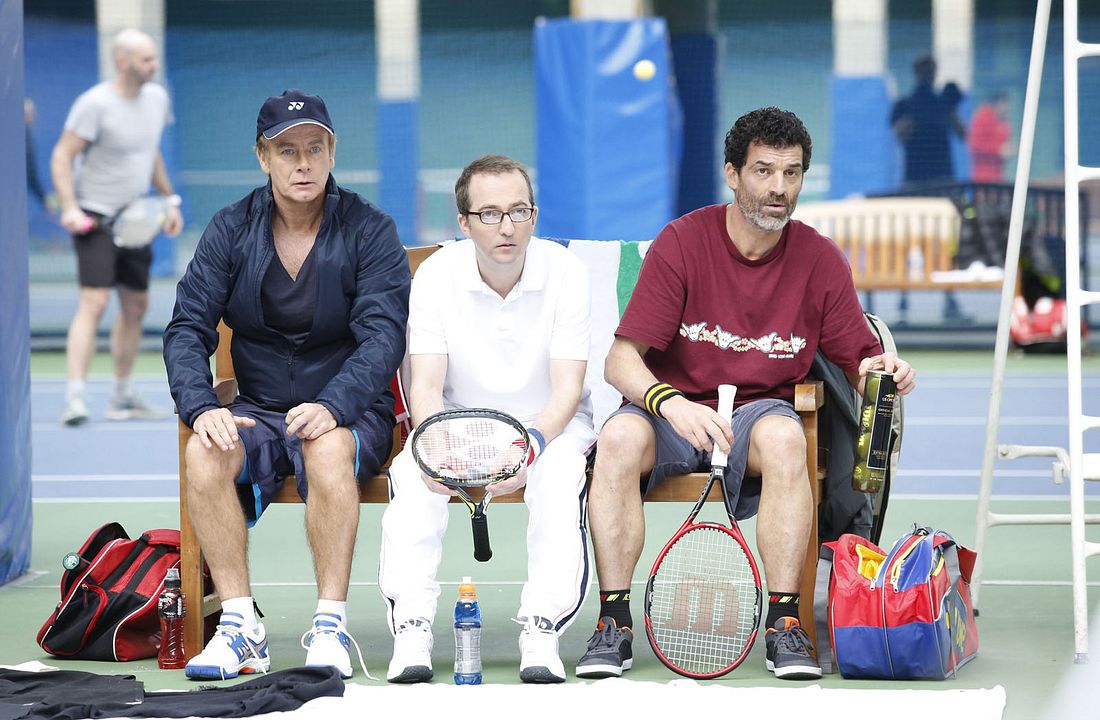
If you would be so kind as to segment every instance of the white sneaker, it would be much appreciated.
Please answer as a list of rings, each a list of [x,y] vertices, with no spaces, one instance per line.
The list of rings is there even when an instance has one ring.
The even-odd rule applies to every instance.
[[[353,644],[363,667],[363,660],[357,644],[347,631],[344,625],[337,616],[325,613],[316,613],[313,617],[313,626],[302,636],[301,644],[307,651],[305,667],[335,667],[344,679],[352,678],[353,672],[349,651]]]
[[[114,421],[137,420],[151,420],[163,418],[164,414],[148,406],[142,398],[134,392],[124,398],[112,397],[105,412],[105,418]]]
[[[185,667],[186,677],[194,679],[229,679],[241,674],[268,672],[271,664],[264,626],[259,622],[251,635],[243,627],[243,617],[236,613],[222,613],[214,635],[202,652],[192,658]]]
[[[67,401],[66,405],[60,420],[63,425],[71,427],[75,427],[83,424],[87,421],[89,416],[87,406],[85,400],[81,397],[73,397]]]
[[[540,684],[565,682],[566,677],[565,669],[559,655],[558,644],[558,635],[550,621],[544,618],[535,616],[527,619],[519,637],[519,647],[521,652],[520,677],[523,682]]]
[[[405,621],[397,626],[394,638],[394,651],[387,673],[387,681],[395,683],[411,683],[426,682],[432,679],[433,673],[431,654],[434,640],[430,622],[422,617]]]

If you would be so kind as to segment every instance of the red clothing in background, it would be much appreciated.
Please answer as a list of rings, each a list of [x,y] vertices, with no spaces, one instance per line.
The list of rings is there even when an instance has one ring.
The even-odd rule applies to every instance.
[[[1011,129],[1008,123],[1000,117],[992,103],[983,103],[977,110],[972,118],[968,141],[972,157],[972,179],[977,182],[1002,182],[1004,178],[1004,148],[1011,135]]]

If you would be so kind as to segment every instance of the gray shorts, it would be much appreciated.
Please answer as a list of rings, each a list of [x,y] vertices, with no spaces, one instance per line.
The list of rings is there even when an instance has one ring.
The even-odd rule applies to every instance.
[[[731,424],[734,439],[726,466],[723,489],[738,520],[754,516],[758,510],[762,482],[759,476],[745,478],[751,431],[757,421],[767,416],[779,416],[790,417],[801,424],[801,420],[791,403],[777,399],[764,399],[747,403],[735,409]],[[686,440],[676,433],[668,421],[651,415],[636,405],[628,404],[615,411],[611,416],[627,413],[645,418],[653,428],[656,436],[655,463],[649,475],[641,477],[641,491],[643,496],[670,476],[710,470],[710,452],[696,449]]]

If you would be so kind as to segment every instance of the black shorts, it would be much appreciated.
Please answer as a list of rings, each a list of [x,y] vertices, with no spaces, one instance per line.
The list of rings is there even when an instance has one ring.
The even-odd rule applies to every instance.
[[[777,399],[763,399],[747,403],[737,408],[733,415],[731,425],[735,440],[728,456],[723,489],[738,520],[754,516],[758,511],[762,482],[760,476],[745,477],[752,427],[762,418],[774,415],[792,418],[801,424],[801,420],[791,403]],[[641,489],[643,496],[670,476],[689,473],[710,471],[710,452],[696,449],[678,434],[665,419],[654,417],[634,404],[626,404],[610,416],[627,413],[645,418],[655,431],[655,464],[650,473],[641,478]]]
[[[119,285],[138,291],[146,291],[149,286],[150,269],[153,256],[151,245],[141,248],[120,248],[115,245],[112,232],[101,227],[100,223],[105,216],[99,213],[83,210],[97,224],[86,234],[73,235],[73,240],[77,258],[79,283],[81,287],[96,288],[109,288]]]
[[[308,482],[302,451],[301,438],[286,435],[285,412],[269,411],[239,398],[227,408],[236,416],[250,417],[256,420],[255,427],[238,427],[238,433],[245,452],[245,462],[236,481],[238,494],[249,526],[253,525],[266,508],[281,486],[285,476],[295,474],[299,496],[306,501],[308,494]],[[346,429],[351,432],[356,444],[355,471],[357,481],[361,483],[374,476],[389,457],[393,441],[393,418],[384,418],[369,410]]]

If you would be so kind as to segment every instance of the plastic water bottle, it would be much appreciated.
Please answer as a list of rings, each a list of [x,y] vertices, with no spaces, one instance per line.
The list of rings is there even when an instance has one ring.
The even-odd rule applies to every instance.
[[[161,642],[158,654],[158,666],[162,669],[183,669],[187,661],[184,650],[184,634],[185,596],[182,592],[179,569],[174,567],[167,570],[164,587],[158,599],[158,611],[161,633]]]
[[[459,596],[455,606],[454,617],[455,648],[454,681],[456,685],[480,685],[482,681],[482,666],[480,646],[481,623],[482,619],[475,586],[469,576],[463,578],[458,590]]]
[[[918,282],[924,279],[924,256],[920,247],[916,245],[912,245],[908,251],[907,262],[908,279],[914,282]]]

